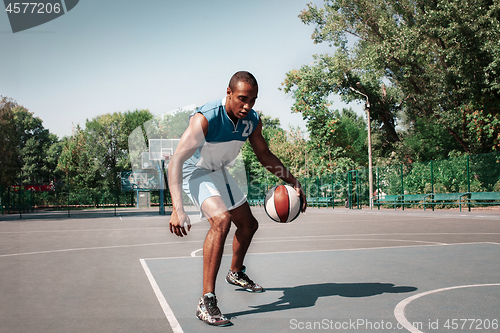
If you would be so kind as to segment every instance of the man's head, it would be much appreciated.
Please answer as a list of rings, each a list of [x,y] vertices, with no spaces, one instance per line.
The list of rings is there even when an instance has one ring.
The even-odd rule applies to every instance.
[[[258,85],[256,79],[251,73],[245,71],[241,71],[234,74],[231,79],[227,88],[226,109],[228,115],[233,121],[244,118],[252,108],[257,98],[258,90]]]
[[[258,84],[256,78],[250,73],[246,71],[239,71],[234,74],[230,80],[228,87],[232,90],[234,90],[235,89],[238,82],[245,82],[251,85],[252,86],[258,87]]]

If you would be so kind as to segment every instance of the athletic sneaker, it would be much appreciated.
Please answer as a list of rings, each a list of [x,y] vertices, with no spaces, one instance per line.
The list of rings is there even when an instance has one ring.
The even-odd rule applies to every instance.
[[[196,315],[199,319],[210,325],[217,326],[227,326],[232,325],[231,321],[224,316],[221,312],[217,305],[217,300],[215,294],[211,293],[208,293],[201,297],[199,301],[197,310]]]
[[[239,286],[250,292],[261,292],[265,289],[259,285],[253,282],[245,273],[246,268],[247,267],[243,266],[242,270],[237,272],[229,271],[226,277],[226,281],[227,283]]]

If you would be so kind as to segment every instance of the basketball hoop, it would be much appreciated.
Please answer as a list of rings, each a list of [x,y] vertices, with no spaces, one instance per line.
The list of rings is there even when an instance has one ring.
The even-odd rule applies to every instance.
[[[167,155],[163,155],[163,159],[166,163],[167,162],[171,159],[172,155],[170,154],[165,154]]]

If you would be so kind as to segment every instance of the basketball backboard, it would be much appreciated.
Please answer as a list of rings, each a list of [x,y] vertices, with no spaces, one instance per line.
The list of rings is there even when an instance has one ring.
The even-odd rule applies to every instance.
[[[163,160],[168,162],[175,151],[179,143],[180,139],[150,139],[149,142],[149,156],[148,156],[151,161],[159,161]]]

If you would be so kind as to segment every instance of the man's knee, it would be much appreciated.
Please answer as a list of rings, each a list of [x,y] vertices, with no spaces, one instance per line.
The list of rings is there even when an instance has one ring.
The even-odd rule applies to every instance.
[[[251,225],[252,230],[254,233],[258,230],[259,226],[259,224],[257,220],[252,216],[252,219],[253,221]]]
[[[227,235],[230,229],[231,225],[231,217],[230,213],[226,211],[226,212],[220,214],[212,218],[211,219],[211,229],[219,233]]]
[[[259,226],[258,222],[253,215],[248,217],[248,220],[244,221],[245,222],[238,225],[238,229],[239,229],[253,235],[253,234],[258,230]]]

